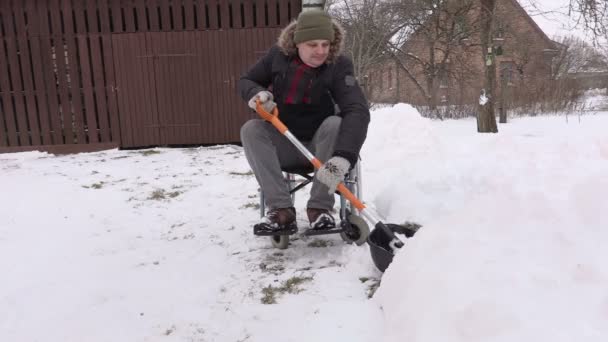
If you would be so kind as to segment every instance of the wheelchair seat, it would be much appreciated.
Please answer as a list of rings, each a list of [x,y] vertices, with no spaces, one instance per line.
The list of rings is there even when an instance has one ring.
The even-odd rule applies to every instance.
[[[309,184],[314,180],[314,166],[310,163],[309,165],[297,167],[287,167],[282,169],[285,181],[288,185],[290,194],[295,205],[295,193]],[[353,169],[345,177],[344,183],[349,190],[362,201],[361,188],[362,188],[360,159]],[[348,203],[344,197],[340,194],[340,219],[344,219],[349,212],[356,213],[356,209]],[[259,188],[260,202],[260,217],[264,217],[265,213],[265,204],[263,192]],[[296,176],[299,176],[304,179],[297,179]]]

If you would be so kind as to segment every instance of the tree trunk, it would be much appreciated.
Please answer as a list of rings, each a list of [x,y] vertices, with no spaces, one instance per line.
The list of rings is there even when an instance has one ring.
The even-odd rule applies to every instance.
[[[499,123],[507,123],[507,109],[506,111],[507,102],[506,98],[507,94],[507,83],[505,75],[501,73],[501,85],[500,89],[499,108]]]
[[[492,27],[493,18],[496,0],[481,0],[481,41],[483,61],[485,66],[485,72],[484,87],[482,90],[478,108],[477,125],[478,132],[483,133],[491,132],[496,133],[498,132],[494,108],[494,100],[496,65],[493,52]]]

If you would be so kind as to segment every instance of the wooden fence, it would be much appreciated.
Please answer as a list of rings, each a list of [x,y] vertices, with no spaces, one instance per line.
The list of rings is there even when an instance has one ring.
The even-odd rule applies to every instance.
[[[54,152],[80,152],[116,147],[132,147],[237,142],[239,126],[251,115],[236,94],[236,82],[243,71],[271,46],[280,30],[301,10],[301,0],[13,0],[0,0],[0,152],[43,150]]]

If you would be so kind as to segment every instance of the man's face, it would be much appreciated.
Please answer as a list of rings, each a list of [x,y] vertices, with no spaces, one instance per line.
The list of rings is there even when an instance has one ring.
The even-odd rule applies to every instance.
[[[314,68],[321,66],[327,59],[329,53],[330,45],[330,40],[311,40],[309,41],[302,42],[296,45],[300,59],[307,65]]]

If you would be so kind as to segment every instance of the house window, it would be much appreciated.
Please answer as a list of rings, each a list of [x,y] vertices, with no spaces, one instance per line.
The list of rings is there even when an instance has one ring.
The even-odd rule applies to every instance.
[[[514,63],[512,62],[501,62],[500,65],[500,79],[503,85],[504,84],[509,85],[513,85],[513,81]]]
[[[388,89],[392,89],[393,85],[392,73],[392,69],[389,69],[388,72]]]
[[[494,32],[494,39],[498,39],[501,40],[505,38],[505,24],[500,19],[496,19],[495,23]]]
[[[468,36],[468,27],[466,21],[465,16],[461,14],[462,15],[457,15],[454,20],[455,26],[455,34],[459,35]]]

